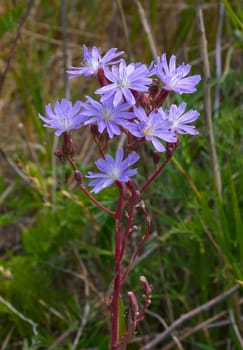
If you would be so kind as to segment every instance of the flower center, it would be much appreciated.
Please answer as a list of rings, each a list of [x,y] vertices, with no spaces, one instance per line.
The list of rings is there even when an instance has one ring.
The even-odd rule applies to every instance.
[[[168,87],[173,88],[174,88],[174,87],[178,82],[179,81],[184,77],[184,73],[183,68],[182,70],[179,66],[173,73],[173,74],[168,85]]]
[[[112,109],[106,108],[105,107],[102,111],[102,117],[105,121],[110,122],[108,121],[113,121],[114,117],[114,113]]]
[[[112,179],[114,181],[118,180],[121,174],[120,173],[120,169],[116,167],[114,167],[110,173],[109,175],[110,179]]]
[[[70,124],[70,120],[67,118],[61,118],[63,119],[59,119],[59,123],[60,127],[64,130],[67,130],[69,128]]]
[[[98,69],[99,65],[99,60],[95,59],[97,58],[89,57],[91,58],[87,59],[86,64],[87,67],[93,69],[94,71]]]
[[[117,85],[120,89],[129,88],[130,84],[130,82],[127,76],[122,77],[118,82]]]
[[[153,136],[154,132],[153,128],[152,128],[147,125],[147,126],[144,127],[143,132],[145,137],[148,137]]]

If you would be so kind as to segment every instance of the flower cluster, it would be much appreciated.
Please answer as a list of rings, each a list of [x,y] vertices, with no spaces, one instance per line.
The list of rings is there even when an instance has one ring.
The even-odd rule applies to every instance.
[[[153,149],[157,152],[164,152],[167,144],[177,144],[179,134],[185,134],[196,135],[198,132],[192,123],[199,117],[199,113],[193,109],[186,111],[186,103],[182,102],[178,106],[173,103],[169,109],[164,109],[162,105],[167,95],[172,91],[181,94],[194,92],[201,78],[199,75],[188,76],[191,66],[187,64],[176,65],[176,58],[173,54],[168,62],[165,54],[157,58],[157,63],[153,62],[148,66],[141,63],[127,63],[120,57],[123,53],[115,48],[109,49],[103,57],[99,48],[94,47],[90,50],[84,45],[84,55],[81,67],[75,67],[71,66],[68,72],[70,78],[83,75],[87,76],[96,75],[101,85],[95,92],[97,99],[87,96],[85,102],[79,101],[74,104],[66,99],[56,102],[53,111],[49,103],[46,107],[46,116],[38,115],[46,127],[56,129],[55,135],[59,136],[64,133],[68,133],[72,130],[80,128],[90,124],[95,126],[95,130],[106,139],[105,146],[100,146],[102,158],[95,163],[100,172],[96,174],[89,171],[87,178],[92,179],[89,185],[93,187],[92,192],[97,193],[116,182],[128,182],[132,176],[136,174],[137,169],[127,169],[139,160],[138,147],[147,142],[151,142]],[[125,149],[119,148],[114,160],[109,154],[105,154],[109,140],[123,132],[127,137]]]

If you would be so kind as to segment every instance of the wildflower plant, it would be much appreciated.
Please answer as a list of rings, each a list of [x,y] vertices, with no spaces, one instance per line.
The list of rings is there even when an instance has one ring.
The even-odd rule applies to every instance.
[[[93,47],[91,51],[84,45],[84,57],[81,67],[72,67],[67,71],[70,78],[81,76],[96,76],[100,85],[93,97],[87,96],[84,102],[78,101],[74,104],[66,99],[56,102],[53,110],[49,103],[46,107],[46,116],[38,115],[46,127],[56,129],[55,135],[62,136],[62,150],[55,151],[57,156],[69,162],[74,172],[74,176],[78,186],[95,205],[114,219],[115,235],[114,270],[114,280],[111,295],[110,307],[111,313],[111,327],[110,350],[122,350],[133,337],[138,323],[143,319],[146,309],[151,302],[152,288],[145,276],[139,276],[144,297],[143,303],[139,305],[136,295],[133,291],[127,291],[127,311],[126,330],[122,329],[120,321],[123,316],[120,306],[121,298],[121,291],[127,276],[150,234],[151,226],[151,218],[146,208],[144,192],[161,173],[179,145],[179,134],[186,134],[195,135],[199,133],[193,124],[200,115],[196,110],[186,110],[186,103],[182,102],[179,106],[174,104],[167,110],[162,107],[167,96],[173,91],[180,94],[193,93],[200,80],[200,75],[188,76],[191,66],[187,64],[176,65],[176,56],[172,56],[168,63],[165,54],[158,58],[156,63],[152,62],[149,66],[141,63],[127,63],[120,57],[123,53],[115,48],[111,49],[102,57],[100,49]],[[90,129],[100,157],[95,163],[96,169],[83,176],[76,165],[75,158],[75,148],[72,141],[71,130],[83,128],[91,124]],[[136,176],[142,163],[146,161],[141,155],[141,150],[146,142],[153,151],[154,168],[143,184],[139,183]],[[135,216],[139,209],[144,217],[144,228],[137,246],[128,259],[129,263],[125,263],[126,247],[132,232],[141,230],[135,225]],[[115,186],[118,191],[115,210],[106,207],[96,199],[94,195],[110,186]],[[109,154],[109,147],[114,146],[114,139],[123,133],[125,138],[124,146],[117,148],[115,157]],[[102,142],[99,136],[103,135]]]

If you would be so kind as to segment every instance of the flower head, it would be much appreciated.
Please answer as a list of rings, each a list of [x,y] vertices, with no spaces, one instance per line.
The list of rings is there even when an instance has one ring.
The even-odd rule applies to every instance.
[[[168,130],[171,123],[167,120],[163,119],[163,117],[159,110],[152,110],[148,116],[145,111],[142,107],[134,107],[134,112],[137,119],[134,123],[128,123],[126,127],[131,133],[133,135],[137,137],[144,137],[147,141],[151,141],[155,149],[159,152],[165,151],[165,147],[163,145],[160,141],[161,140],[172,143],[178,141],[173,131]]]
[[[111,83],[96,90],[96,93],[103,95],[101,99],[103,101],[113,97],[113,103],[116,107],[124,98],[129,105],[135,105],[135,98],[131,90],[134,90],[140,92],[148,92],[148,86],[152,83],[152,79],[148,77],[148,69],[146,65],[142,64],[137,65],[132,63],[126,66],[126,62],[122,59],[118,67],[112,65],[111,70],[107,68],[104,69],[104,73],[106,77]]]
[[[124,152],[122,148],[118,148],[115,159],[113,159],[110,155],[106,154],[104,159],[100,159],[95,163],[97,167],[101,173],[95,174],[97,173],[89,172],[88,175],[85,177],[93,179],[89,184],[89,186],[93,186],[92,192],[97,193],[113,184],[115,181],[124,182],[128,182],[131,176],[133,176],[137,173],[137,169],[133,169],[127,170],[130,166],[137,162],[140,157],[135,151],[131,152],[123,161]]]
[[[170,123],[170,127],[169,125],[170,130],[171,130],[180,134],[186,134],[197,135],[198,133],[194,125],[187,125],[187,124],[192,122],[199,118],[199,113],[195,110],[191,110],[185,113],[184,113],[186,108],[186,104],[187,103],[183,102],[177,107],[176,105],[172,104],[169,110],[165,112],[164,112],[161,107],[161,112],[163,115],[164,119],[169,121]]]
[[[193,93],[197,89],[194,87],[198,84],[201,79],[200,75],[195,75],[188,77],[186,77],[190,71],[191,67],[189,64],[185,64],[183,63],[176,68],[176,56],[172,55],[168,64],[165,53],[160,57],[158,57],[157,63],[154,67],[153,71],[162,81],[164,85],[163,88],[168,91],[172,90],[180,94],[187,93]]]
[[[71,75],[70,76],[69,78],[73,78],[76,76],[85,75],[83,76],[88,76],[96,74],[99,68],[102,67],[104,68],[105,66],[117,63],[121,60],[120,59],[116,59],[124,53],[123,51],[118,51],[117,53],[117,48],[115,48],[109,49],[103,57],[101,57],[101,50],[95,46],[89,51],[87,47],[83,45],[84,58],[81,67],[75,67],[71,66],[69,71],[68,69],[67,73]]]
[[[113,99],[109,99],[105,101],[100,103],[87,95],[87,103],[82,103],[83,110],[80,114],[86,118],[85,125],[93,123],[97,123],[99,133],[101,133],[106,129],[110,138],[113,138],[114,135],[120,135],[121,131],[119,126],[123,126],[126,120],[129,119],[134,118],[134,114],[132,112],[128,112],[129,106],[127,103],[122,103],[115,106],[113,104]]]
[[[79,100],[72,106],[72,102],[66,99],[62,99],[61,102],[57,101],[54,106],[54,111],[49,103],[45,109],[46,117],[42,116],[43,115],[38,114],[39,118],[45,122],[44,126],[50,128],[56,129],[55,135],[60,136],[64,132],[80,128],[82,123],[82,118],[80,115],[81,104]]]

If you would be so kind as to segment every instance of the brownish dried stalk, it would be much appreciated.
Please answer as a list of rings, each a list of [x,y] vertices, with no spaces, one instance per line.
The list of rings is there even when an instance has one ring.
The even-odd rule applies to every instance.
[[[243,350],[243,337],[242,339],[241,333],[238,327],[237,323],[235,319],[234,314],[232,310],[230,310],[229,315],[230,313],[230,317],[231,323],[232,325],[238,340]]]
[[[203,64],[204,78],[204,101],[205,117],[207,130],[207,134],[209,145],[210,165],[213,176],[218,197],[222,200],[222,188],[220,171],[216,149],[215,142],[213,127],[212,118],[212,112],[211,89],[211,76],[207,45],[207,40],[205,30],[203,15],[203,1],[199,0],[196,0],[196,8],[197,20],[200,36],[200,51]]]
[[[180,336],[178,336],[178,338],[181,342],[182,341],[187,338],[199,331],[207,330],[212,323],[213,322],[218,319],[223,317],[226,313],[226,311],[222,311],[222,312],[202,322],[191,329],[187,331]],[[174,347],[175,344],[174,341],[171,341],[171,342],[164,346],[163,345],[163,350],[169,350]]]
[[[209,149],[210,160],[211,170],[214,178],[215,186],[219,199],[222,200],[222,188],[220,170],[216,150],[214,136],[212,120],[211,90],[211,86],[210,81],[211,78],[209,61],[207,47],[207,42],[204,23],[203,14],[203,0],[196,0],[196,10],[200,35],[200,45],[201,57],[203,62],[204,78],[204,101],[206,124],[208,133]],[[234,311],[234,315],[239,329],[241,332],[243,328],[240,318],[239,302],[236,294],[235,296],[232,297],[232,303]]]
[[[116,0],[117,5],[120,13],[121,17],[122,24],[125,38],[127,47],[127,51],[130,59],[133,59],[133,55],[130,43],[129,36],[129,32],[127,23],[125,13],[123,9],[122,2],[121,0]]]
[[[158,319],[165,329],[169,328],[168,327],[168,326],[164,319],[159,315],[155,313],[150,311],[151,310],[146,310],[146,314],[150,315],[155,318]],[[176,345],[178,350],[184,350],[184,348],[181,343],[178,337],[173,333],[171,333],[171,336],[173,340],[170,344],[173,344],[174,347]]]
[[[220,83],[219,85],[220,78],[222,74],[222,35],[224,16],[224,4],[221,2],[219,5],[219,15],[217,33],[216,37],[215,50],[216,75],[217,81],[215,88],[214,109],[214,117],[218,117],[220,104]]]
[[[135,3],[138,8],[138,9],[143,27],[148,39],[151,51],[154,59],[156,60],[158,55],[157,56],[157,51],[156,46],[152,33],[151,29],[149,24],[144,10],[139,0],[134,0]]]
[[[153,348],[153,347],[172,334],[175,330],[177,328],[183,324],[185,322],[199,314],[211,308],[226,299],[237,291],[240,287],[239,285],[235,285],[235,286],[231,288],[217,297],[216,297],[212,299],[206,303],[198,307],[183,315],[173,323],[163,332],[157,335],[153,340],[139,350],[149,350]]]
[[[12,326],[6,337],[3,341],[1,348],[1,350],[6,350],[7,348],[12,335],[15,328],[15,326]]]

